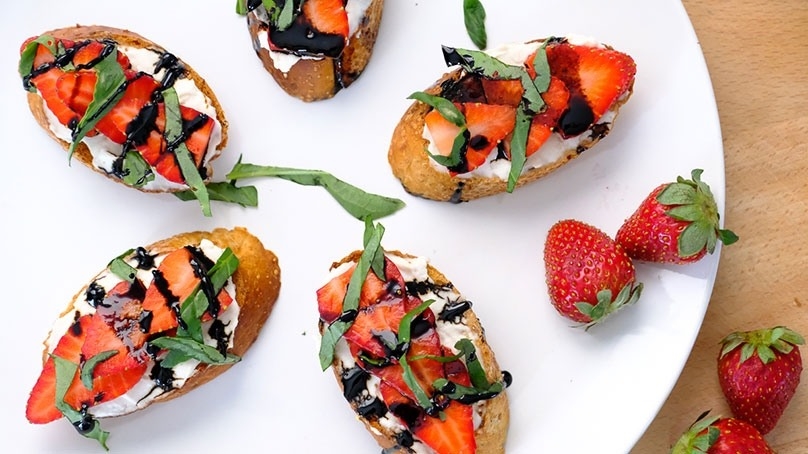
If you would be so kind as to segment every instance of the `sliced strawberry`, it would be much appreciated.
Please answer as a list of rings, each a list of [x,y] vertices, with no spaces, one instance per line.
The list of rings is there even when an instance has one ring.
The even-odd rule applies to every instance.
[[[481,80],[487,103],[505,105],[516,107],[520,104],[524,91],[521,81],[517,79],[513,80],[491,79],[483,77]]]
[[[100,353],[110,351],[118,351],[115,355],[97,365],[94,371],[94,376],[108,376],[129,369],[138,368],[148,359],[144,351],[138,358],[133,357],[130,351],[119,336],[128,334],[129,329],[120,330],[117,334],[115,329],[104,320],[102,316],[96,313],[92,322],[87,328],[86,338],[81,350],[83,358],[89,359]]]
[[[97,122],[96,129],[116,143],[123,144],[127,137],[127,129],[132,121],[138,116],[145,105],[150,102],[153,92],[159,87],[159,83],[149,75],[127,71],[126,75],[128,80],[124,95],[106,115]]]
[[[471,171],[483,164],[488,156],[501,140],[513,131],[516,118],[516,108],[508,105],[495,105],[480,103],[464,103],[456,105],[465,116],[469,134],[469,138],[465,153],[465,166],[461,166],[464,173]],[[450,156],[455,138],[460,131],[460,128],[442,117],[438,111],[432,110],[425,117],[426,124],[439,155]]]
[[[191,129],[191,133],[185,140],[185,144],[194,159],[197,166],[201,166],[204,158],[207,153],[208,147],[214,124],[214,120],[192,108],[184,106],[180,106],[181,116],[186,129]]]
[[[100,60],[105,48],[108,45],[99,41],[92,40],[78,44],[78,48],[74,53],[72,61],[75,66],[81,68],[85,67],[89,68],[95,65]],[[116,57],[121,68],[125,70],[130,68],[131,64],[127,56],[118,50]]]
[[[90,70],[78,70],[64,73],[56,82],[56,89],[58,97],[73,111],[83,117],[89,105],[93,99],[95,86],[97,82],[97,73]]]
[[[403,289],[405,285],[404,280],[399,270],[391,260],[385,258],[385,274],[386,282],[381,280],[370,270],[365,280],[360,294],[359,309],[363,309],[379,302],[388,293],[394,293]],[[317,290],[318,307],[322,321],[332,323],[343,311],[343,302],[347,292],[347,288],[356,266],[354,263],[350,268]]]
[[[81,117],[78,113],[73,110],[58,96],[57,89],[57,82],[65,73],[59,68],[53,67],[47,71],[31,79],[32,84],[34,85],[43,99],[47,107],[62,125],[69,127],[74,124],[77,124]]]
[[[322,33],[340,35],[347,38],[349,33],[349,26],[348,19],[343,0],[308,0],[303,3],[303,14],[312,26],[318,31]]]
[[[406,300],[399,298],[394,298],[369,307],[359,312],[354,322],[344,335],[345,339],[354,344],[372,356],[379,358],[384,358],[388,356],[390,346],[386,346],[379,340],[380,336],[385,338],[394,343],[396,338],[401,320],[408,311]]]
[[[473,408],[469,405],[464,405],[453,400],[443,412],[445,419],[424,415],[411,429],[414,434],[438,454],[474,454],[476,450],[476,443],[472,416]]]
[[[118,369],[108,375],[102,375],[98,372],[103,362],[94,369],[92,389],[86,389],[80,378],[80,372],[75,374],[64,398],[65,403],[78,410],[84,405],[90,406],[113,399],[124,394],[138,382],[146,371],[147,363],[136,363],[134,367]],[[90,331],[99,333],[105,329],[107,334],[101,337],[96,337],[96,347],[114,350],[123,345],[101,318],[90,315],[84,315],[77,320],[60,339],[52,354],[80,366],[84,366],[84,362],[102,349],[88,357],[83,352]],[[39,424],[48,423],[62,416],[61,412],[55,407],[56,391],[56,370],[53,358],[49,357],[44,364],[43,369],[28,399],[26,411],[26,416],[30,422]],[[88,351],[95,351],[95,348],[88,348]]]
[[[416,338],[411,340],[409,349],[407,353],[408,363],[416,380],[424,391],[431,397],[434,391],[433,384],[435,380],[446,377],[443,364],[437,360],[427,357],[411,360],[409,359],[424,356],[439,357],[443,354],[440,343],[440,339],[434,328],[430,328],[427,332]],[[380,368],[369,368],[370,372],[393,387],[405,396],[414,401],[416,398],[412,390],[405,382],[400,364],[393,364]]]
[[[569,104],[569,92],[564,84],[559,78],[551,77],[551,82],[546,92],[542,93],[542,97],[545,102],[545,110],[536,115],[532,118],[526,148],[526,156],[530,156],[537,152],[555,130],[558,120]],[[510,157],[510,137],[504,141],[507,156]]]
[[[188,296],[196,289],[200,282],[191,263],[193,256],[187,248],[180,248],[168,254],[159,265],[152,283],[147,290],[142,307],[143,311],[141,329],[148,334],[159,333],[174,329],[178,326],[178,320],[176,312]],[[233,300],[223,289],[217,297],[221,312],[225,310]]]

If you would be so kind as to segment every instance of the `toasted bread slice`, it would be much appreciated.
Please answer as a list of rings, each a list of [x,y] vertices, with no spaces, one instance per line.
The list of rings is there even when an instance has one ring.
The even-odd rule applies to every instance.
[[[228,134],[228,123],[223,109],[212,89],[201,75],[194,70],[188,63],[169,53],[161,46],[131,31],[107,26],[91,25],[76,25],[44,32],[40,37],[49,36],[62,40],[81,42],[88,40],[102,41],[107,40],[116,43],[118,52],[122,52],[121,47],[153,51],[153,57],[149,61],[164,57],[176,58],[176,63],[172,65],[176,70],[176,80],[181,82],[187,92],[180,95],[181,103],[185,106],[184,98],[191,97],[197,98],[198,110],[214,120],[207,149],[198,166],[201,177],[206,181],[211,179],[213,175],[212,161],[218,157],[227,144]],[[111,160],[122,154],[123,145],[111,141],[85,140],[77,144],[71,157],[97,172],[119,183],[125,184],[145,192],[174,192],[190,189],[184,180],[170,181],[157,176],[154,181],[143,184],[126,184],[121,173],[114,170]],[[72,130],[67,125],[61,124],[48,107],[39,90],[28,91],[27,96],[29,108],[39,125],[67,151],[71,145],[70,137]],[[132,58],[133,70],[151,73],[155,71],[153,65],[144,62],[139,66],[135,66],[139,58]],[[156,170],[165,164],[150,164],[153,176],[161,173]],[[87,144],[95,143],[93,151]]]
[[[336,95],[340,90],[349,86],[362,74],[371,57],[381,22],[384,5],[384,0],[348,0],[346,7],[350,14],[360,14],[357,18],[348,21],[352,25],[346,42],[338,56],[316,55],[303,55],[293,50],[278,49],[271,51],[268,37],[271,27],[266,10],[262,5],[258,5],[247,13],[247,23],[254,50],[260,59],[264,67],[285,92],[306,102],[328,99]]]
[[[374,374],[378,368],[357,357],[357,350],[369,357],[374,355],[362,349],[366,340],[359,334],[360,343],[355,341],[357,333],[347,334],[337,343],[335,356],[331,366],[344,395],[368,431],[385,451],[391,453],[429,452],[447,453],[452,452],[504,453],[509,421],[509,405],[505,389],[510,383],[510,375],[500,369],[493,351],[486,340],[485,332],[469,301],[465,300],[450,281],[424,258],[410,255],[397,251],[385,251],[387,281],[383,283],[369,274],[363,286],[360,307],[371,314],[374,303],[383,306],[390,303],[389,298],[408,298],[409,303],[434,300],[430,305],[431,315],[424,315],[414,318],[412,344],[418,343],[415,326],[423,320],[435,320],[434,329],[440,339],[440,347],[445,357],[456,353],[455,342],[461,338],[469,339],[473,344],[488,383],[502,383],[500,391],[472,403],[462,404],[453,399],[450,405],[470,407],[469,415],[473,412],[473,422],[456,423],[450,422],[447,430],[457,430],[465,425],[469,433],[455,432],[445,439],[466,440],[463,446],[446,445],[426,432],[423,436],[428,439],[419,438],[420,428],[424,420],[440,421],[440,415],[426,416],[424,408],[398,393],[396,398],[406,400],[406,404],[389,405],[388,391],[380,391],[385,373]],[[317,292],[321,312],[320,331],[324,333],[330,322],[322,318],[334,302],[332,290],[341,288],[353,271],[353,265],[358,261],[363,251],[356,251],[332,265],[332,280]],[[445,394],[418,378],[432,402],[440,401]],[[409,353],[410,367],[422,371],[415,373],[420,377],[430,374],[422,372],[430,366],[413,366],[418,361],[416,353]],[[420,339],[433,335],[427,329]],[[381,289],[386,289],[397,296],[386,295]],[[428,431],[441,431],[434,424]],[[421,415],[412,420],[412,411]],[[441,370],[448,374],[450,365]],[[393,358],[393,365],[385,367],[399,367]],[[356,317],[357,323],[363,318],[361,314]],[[399,279],[407,283],[401,288]],[[382,332],[373,330],[371,334],[376,335]],[[468,367],[464,358],[464,370]],[[355,379],[361,375],[364,381]],[[387,383],[395,383],[397,378]]]
[[[388,159],[393,173],[400,181],[407,192],[428,199],[458,203],[506,192],[509,188],[510,153],[509,149],[512,133],[497,139],[490,152],[485,152],[484,162],[475,162],[472,170],[469,158],[462,154],[458,166],[450,167],[440,164],[429,155],[450,154],[435,148],[429,128],[425,127],[427,117],[434,108],[422,101],[414,101],[405,112],[394,130],[388,152]],[[621,87],[608,107],[581,131],[563,136],[561,126],[565,113],[573,110],[568,106],[559,113],[562,117],[548,125],[548,136],[540,147],[531,151],[519,176],[511,190],[532,182],[552,172],[577,157],[600,141],[610,132],[617,114],[633,93],[634,63],[626,54],[619,54],[626,67],[613,70],[625,78],[615,85]],[[479,103],[494,105],[508,104],[508,94],[494,93],[490,96],[488,82],[498,79],[470,72],[461,67],[445,74],[424,93],[446,98],[460,106],[465,103]],[[524,46],[538,47],[569,44],[566,38],[549,38],[522,44],[507,45],[495,50],[495,54],[535,55],[530,47],[526,52]],[[581,80],[568,83],[569,103],[574,97],[585,98],[580,87]],[[617,52],[605,44],[588,43],[575,45],[590,49],[600,49]],[[471,136],[466,143],[463,153],[475,139]],[[557,71],[561,73],[573,73],[574,69]],[[531,65],[526,61],[523,65],[529,71]],[[542,111],[531,117],[534,122]],[[512,104],[513,109],[521,109],[520,105]],[[552,66],[549,74],[556,78]],[[519,103],[518,94],[514,102]],[[510,51],[512,45],[517,51]]]
[[[222,374],[244,355],[257,338],[271,311],[280,291],[280,270],[276,256],[243,227],[183,233],[125,253],[112,262],[81,289],[57,320],[44,343],[43,370],[29,397],[25,415],[33,423],[46,423],[67,415],[54,400],[55,381],[72,379],[54,371],[54,356],[73,363],[85,374],[86,363],[100,351],[119,350],[111,358],[103,359],[95,365],[91,390],[82,384],[78,373],[72,376],[73,383],[64,398],[64,403],[81,412],[89,421],[128,414],[156,403],[177,398]],[[181,356],[176,365],[168,365],[169,356],[176,353],[169,347],[157,345],[161,341],[184,342],[198,350],[216,350],[208,360],[193,356]],[[204,302],[204,314],[193,313],[190,308],[194,296]],[[122,268],[120,259],[129,265]]]

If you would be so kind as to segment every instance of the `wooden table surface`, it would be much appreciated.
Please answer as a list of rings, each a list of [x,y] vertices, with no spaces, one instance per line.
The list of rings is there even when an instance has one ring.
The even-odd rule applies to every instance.
[[[690,17],[702,48],[715,92],[722,130],[726,167],[726,201],[725,225],[741,237],[736,244],[723,248],[715,287],[703,325],[681,376],[666,403],[632,453],[666,453],[676,439],[703,410],[712,409],[714,413],[730,414],[718,384],[716,366],[719,341],[729,332],[785,325],[808,337],[808,174],[808,0],[763,1],[759,0],[683,0],[684,5]],[[803,382],[779,423],[765,438],[778,454],[808,454],[808,378],[804,372]],[[808,365],[808,345],[801,349],[804,364]]]

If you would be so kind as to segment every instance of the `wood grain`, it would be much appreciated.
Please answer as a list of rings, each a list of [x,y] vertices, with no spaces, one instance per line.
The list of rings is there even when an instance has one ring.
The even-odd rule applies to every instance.
[[[712,409],[714,413],[730,414],[718,384],[715,366],[719,340],[732,331],[785,325],[808,337],[808,170],[808,4],[805,0],[763,1],[683,0],[684,5],[690,17],[704,53],[716,96],[722,130],[726,165],[727,195],[725,225],[740,236],[740,242],[723,249],[715,288],[703,325],[681,377],[658,415],[631,453],[667,453],[670,446],[703,410]],[[777,427],[765,437],[778,454],[808,454],[808,383],[803,383]],[[807,346],[802,348],[804,362],[808,362]]]

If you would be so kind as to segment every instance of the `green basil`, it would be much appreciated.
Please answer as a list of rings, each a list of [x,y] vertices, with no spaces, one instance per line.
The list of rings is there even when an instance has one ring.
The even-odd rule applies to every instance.
[[[126,262],[125,258],[129,256],[135,250],[129,249],[122,254],[110,261],[107,266],[114,275],[130,283],[134,282],[137,272],[137,270]]]
[[[34,70],[33,65],[39,45],[44,45],[55,57],[57,54],[57,47],[55,39],[50,35],[41,35],[30,42],[26,45],[21,54],[18,70],[21,77],[25,78]],[[29,91],[34,92],[37,90],[32,84],[25,88]]]
[[[245,15],[249,12],[248,11],[246,3],[247,0],[236,0],[236,5],[235,10],[236,14],[241,15]]]
[[[407,98],[420,101],[435,109],[440,113],[442,117],[459,127],[466,127],[466,120],[464,115],[453,102],[445,98],[436,95],[432,95],[424,92],[414,92]]]
[[[377,248],[375,253],[371,260],[371,268],[376,276],[383,281],[386,281],[385,272],[385,260],[383,248]],[[363,238],[363,248],[367,248],[372,238],[375,231],[371,218],[365,218],[365,228]]]
[[[425,409],[430,409],[433,405],[429,397],[418,382],[412,370],[406,357],[406,350],[399,359],[399,363],[402,368],[403,379],[414,395],[419,406]],[[426,310],[435,300],[426,300],[410,311],[406,313],[400,322],[398,333],[398,341],[399,345],[408,345],[411,339],[410,334],[413,320]]]
[[[199,202],[204,216],[208,217],[212,216],[210,204],[210,199],[205,183],[191,154],[184,142],[179,144],[174,148],[174,152],[183,177],[191,191]],[[162,92],[164,102],[166,119],[164,135],[167,143],[171,144],[181,136],[182,132],[182,121],[179,100],[175,89],[172,87]]]
[[[82,383],[88,390],[92,390],[93,386],[93,376],[94,368],[100,363],[119,353],[119,350],[107,350],[99,353],[86,360],[81,368],[81,379]]]
[[[123,70],[117,60],[118,49],[114,49],[94,66],[97,77],[97,81],[94,88],[93,97],[84,115],[79,121],[71,136],[72,142],[69,148],[68,158],[71,159],[77,145],[95,126],[117,103],[124,96],[126,80]]]
[[[78,370],[78,365],[55,355],[50,355],[54,362],[56,381],[55,386],[56,390],[55,395],[55,406],[66,418],[69,422],[75,426],[84,420],[82,413],[72,407],[63,400]],[[84,431],[80,432],[84,437],[97,440],[105,450],[109,450],[106,442],[110,432],[103,431],[100,424],[96,419],[92,419],[93,427],[88,431]]]
[[[468,34],[474,44],[480,49],[484,49],[487,45],[487,34],[485,24],[486,12],[480,0],[464,0],[463,4],[464,12],[464,23]]]
[[[533,78],[532,83],[539,92],[543,93],[548,90],[551,80],[550,68],[546,53],[546,49],[547,41],[544,41],[537,50],[537,51],[532,64],[534,70],[536,74],[535,78]]]
[[[241,205],[243,207],[256,207],[258,203],[257,189],[253,186],[237,186],[235,181],[228,182],[211,182],[205,183],[210,200],[214,200]],[[189,190],[176,192],[173,194],[181,200],[186,201],[197,200],[193,192]]]
[[[323,188],[350,214],[357,219],[362,220],[368,217],[375,220],[389,215],[399,210],[405,206],[403,201],[366,192],[337,178],[329,173],[319,170],[311,170],[257,165],[239,162],[235,165],[226,178],[232,180],[260,177],[276,177],[306,186],[319,186]]]
[[[381,247],[381,240],[385,230],[382,224],[366,223],[365,247],[359,259],[349,282],[345,297],[343,301],[343,312],[358,309],[361,290],[372,264],[374,258],[379,251],[384,251]],[[338,341],[350,327],[353,323],[337,319],[327,327],[322,337],[319,353],[319,359],[322,370],[326,370],[333,361],[335,347]]]
[[[124,183],[130,186],[138,188],[154,180],[154,172],[152,168],[145,160],[139,152],[124,151],[122,170],[123,177],[122,179]]]
[[[506,191],[510,193],[516,188],[517,182],[521,175],[526,161],[526,150],[532,118],[522,108],[518,108],[516,118],[515,125],[511,140],[510,155],[511,164]]]
[[[175,357],[182,360],[172,360],[168,358],[164,359],[160,364],[164,367],[173,367],[182,362],[188,359],[195,359],[206,364],[217,365],[232,364],[241,360],[238,356],[230,354],[224,355],[215,348],[211,346],[186,338],[165,336],[151,340],[150,344],[163,349],[182,354]]]

